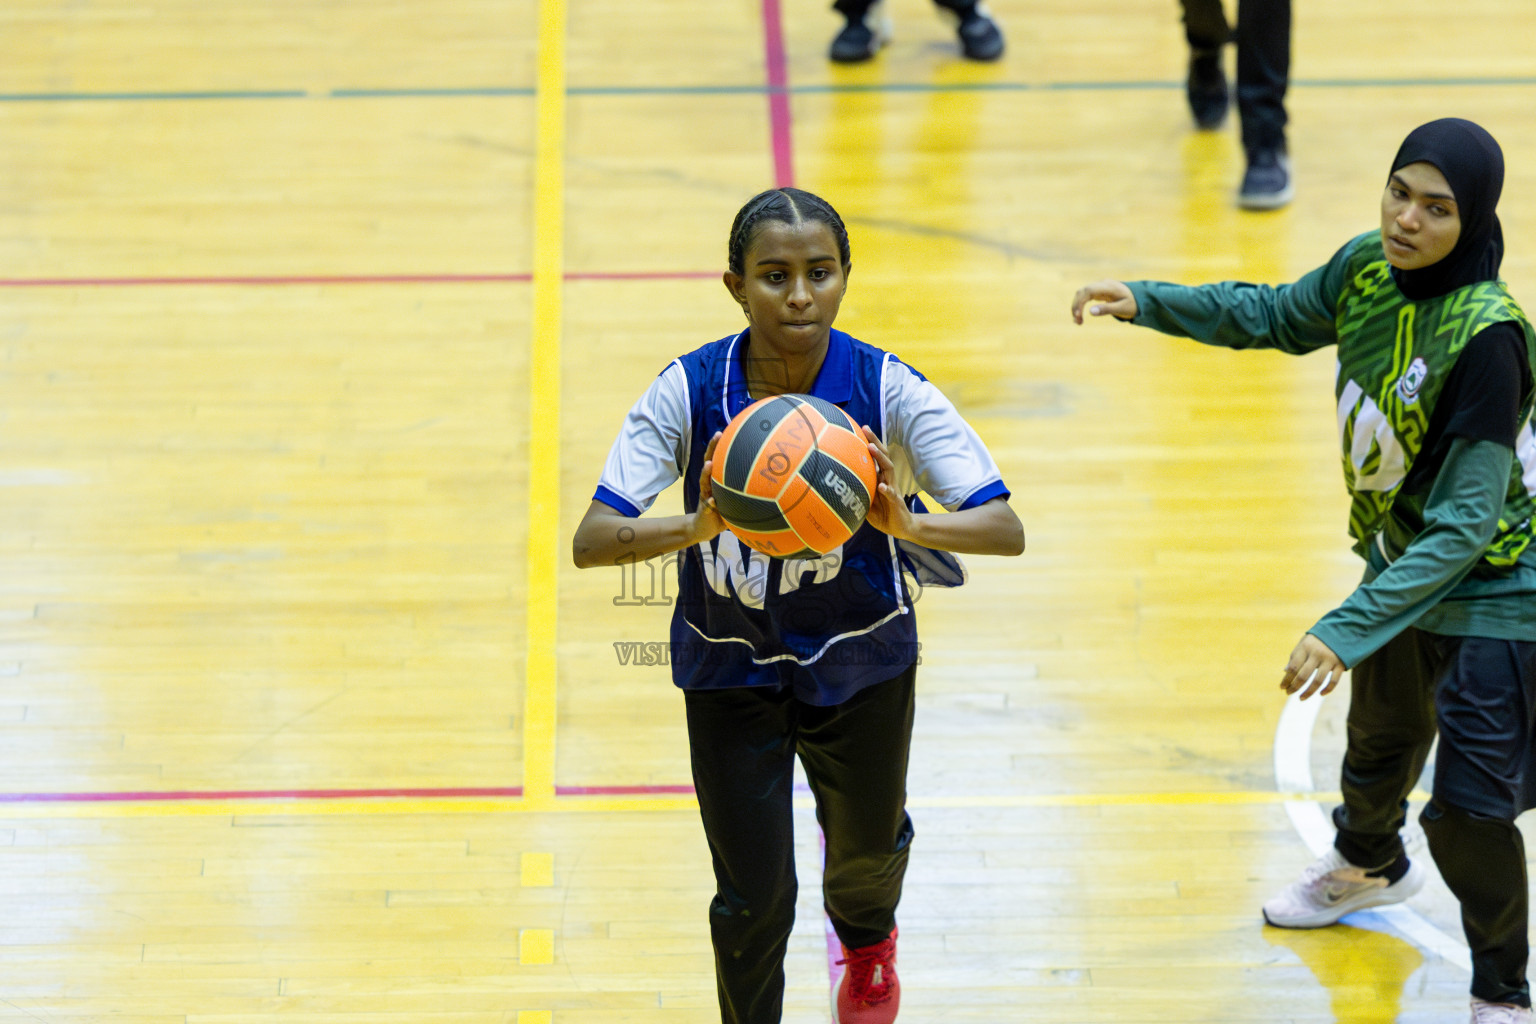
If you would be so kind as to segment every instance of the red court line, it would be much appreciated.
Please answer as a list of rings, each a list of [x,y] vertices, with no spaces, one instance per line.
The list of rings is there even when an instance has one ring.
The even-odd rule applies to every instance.
[[[44,278],[0,278],[0,288],[189,286],[220,285],[249,286],[421,284],[520,283],[531,282],[530,273],[504,274],[394,274],[372,275],[287,275]],[[721,273],[716,271],[597,272],[572,272],[564,275],[565,280],[596,280],[601,281],[714,279]]]
[[[274,790],[151,791],[0,793],[0,803],[68,803],[159,802],[184,802],[230,800],[264,800],[277,799],[300,800],[410,798],[521,797],[522,787],[449,787],[443,788],[316,789]]]
[[[782,30],[782,14],[779,0],[762,0],[761,10],[764,30],[765,63],[767,75],[771,145],[773,157],[775,187],[794,187],[793,136],[787,61]],[[841,977],[832,955],[829,938],[829,983],[835,987]],[[823,909],[824,929],[831,931]],[[824,838],[818,826],[818,836],[824,843]]]
[[[693,279],[719,279],[722,273],[721,269],[709,271],[630,272],[569,272],[564,276],[566,280],[670,280]]]
[[[213,276],[119,277],[53,278],[0,278],[0,287],[100,287],[125,286],[228,285],[253,285],[386,284],[487,283],[528,282],[532,275],[524,274],[466,274],[334,275]]]
[[[765,61],[767,74],[770,128],[776,188],[794,186],[792,136],[792,126],[786,54],[783,39],[780,0],[762,0],[762,17],[764,25]]]

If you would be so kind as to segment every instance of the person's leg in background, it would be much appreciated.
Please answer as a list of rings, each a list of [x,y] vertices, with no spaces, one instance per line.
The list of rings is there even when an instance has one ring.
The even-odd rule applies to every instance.
[[[845,23],[832,40],[828,56],[835,62],[854,63],[869,60],[892,39],[891,23],[881,0],[835,0],[833,8],[844,17]],[[973,60],[990,61],[1000,58],[1005,47],[1001,29],[980,0],[934,0],[937,6],[952,16],[963,56]]]
[[[935,0],[936,5],[952,14],[963,57],[977,61],[994,61],[1001,57],[1006,46],[1000,27],[981,0]]]
[[[1182,12],[1186,38],[1189,45],[1189,64],[1186,85],[1186,94],[1193,118],[1199,128],[1209,130],[1221,126],[1229,106],[1229,89],[1222,65],[1222,48],[1232,38],[1221,0],[1181,0]]]
[[[831,60],[842,63],[855,63],[868,60],[891,41],[891,25],[881,0],[835,0],[832,8],[844,17],[845,23],[832,40],[829,55]]]
[[[1284,102],[1288,86],[1292,27],[1291,0],[1239,0],[1235,40],[1237,52],[1236,93],[1247,165],[1239,196],[1239,205],[1245,209],[1264,210],[1280,208],[1290,202],[1294,193],[1286,136],[1287,115]]]

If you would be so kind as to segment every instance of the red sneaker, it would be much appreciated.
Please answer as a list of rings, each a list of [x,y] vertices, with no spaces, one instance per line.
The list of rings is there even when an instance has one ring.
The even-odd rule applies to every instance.
[[[899,931],[893,930],[889,938],[874,945],[853,949],[842,946],[843,959],[837,962],[846,967],[834,1000],[834,1024],[891,1024],[896,1020],[900,999],[900,986],[896,971],[896,942]]]

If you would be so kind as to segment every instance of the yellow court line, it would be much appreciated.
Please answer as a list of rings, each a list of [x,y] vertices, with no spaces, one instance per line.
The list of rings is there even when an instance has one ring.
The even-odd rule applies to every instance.
[[[565,0],[540,0],[539,51],[536,114],[529,443],[529,478],[523,745],[523,807],[538,810],[554,801],[556,649],[559,524],[559,429],[561,366],[565,112]]]
[[[519,932],[519,964],[524,965],[552,965],[554,961],[554,931],[547,929],[524,929]]]
[[[452,798],[314,799],[299,801],[117,801],[105,803],[5,803],[0,799],[0,821],[62,818],[89,819],[201,816],[250,817],[348,815],[401,815],[575,813],[640,814],[666,812],[697,812],[693,796],[568,797],[533,801],[517,798]],[[1337,791],[1293,792],[1261,791],[977,795],[914,797],[907,804],[914,809],[964,809],[1056,807],[1060,808],[1260,805],[1293,802],[1336,803],[1342,798]],[[809,795],[795,798],[795,806],[805,810],[814,806]],[[1417,790],[1410,794],[1411,800],[1428,800],[1429,794]]]
[[[546,852],[525,851],[520,856],[520,885],[524,888],[550,887],[554,885],[554,857],[552,853]]]

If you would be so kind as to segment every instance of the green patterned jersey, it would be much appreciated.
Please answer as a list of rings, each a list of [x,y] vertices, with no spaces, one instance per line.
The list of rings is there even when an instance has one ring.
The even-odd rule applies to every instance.
[[[1395,501],[1408,502],[1414,515],[1421,514],[1425,496],[1398,494],[1421,450],[1435,404],[1455,362],[1471,338],[1494,323],[1513,320],[1524,330],[1528,360],[1536,365],[1536,337],[1527,318],[1501,281],[1479,282],[1434,299],[1415,302],[1407,299],[1392,281],[1377,232],[1360,236],[1346,249],[1341,292],[1336,307],[1338,365],[1336,395],[1344,477],[1351,497],[1349,532],[1362,554],[1373,536],[1382,530]],[[1483,558],[1494,566],[1512,566],[1533,539],[1532,513],[1536,505],[1524,480],[1522,459],[1514,460],[1498,529]],[[1528,395],[1521,410],[1522,436],[1528,438],[1531,400]]]
[[[1473,336],[1496,322],[1516,323],[1523,330],[1527,361],[1536,367],[1536,339],[1526,318],[1500,283],[1480,284],[1420,303],[1409,302],[1391,280],[1376,230],[1345,243],[1328,262],[1288,284],[1272,285],[1233,281],[1194,286],[1154,281],[1126,281],[1139,309],[1133,322],[1168,334],[1231,349],[1272,349],[1300,356],[1334,346],[1338,426],[1352,507],[1349,526],[1368,568],[1359,588],[1308,630],[1352,667],[1410,625],[1432,633],[1536,642],[1536,544],[1531,544],[1531,492],[1536,489],[1536,449],[1527,397],[1513,453],[1496,442],[1455,438],[1433,486],[1407,494],[1404,483],[1425,446],[1425,434],[1448,374]],[[1498,522],[1491,544],[1480,541],[1491,518]],[[1426,531],[1434,495],[1433,520],[1446,528]]]

